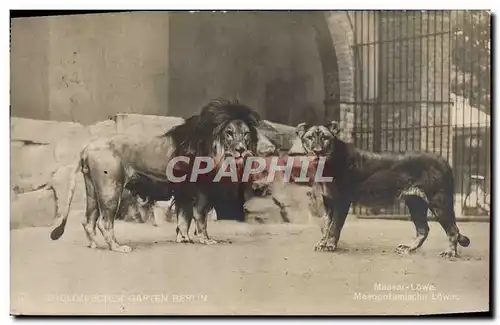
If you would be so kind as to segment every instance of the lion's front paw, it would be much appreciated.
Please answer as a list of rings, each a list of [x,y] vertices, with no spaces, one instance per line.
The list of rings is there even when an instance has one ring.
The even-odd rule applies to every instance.
[[[401,244],[396,247],[395,252],[401,255],[408,255],[413,252],[411,249],[412,248],[408,245]]]
[[[177,236],[176,242],[179,243],[193,243],[193,242],[189,237],[179,236],[178,238]]]
[[[322,239],[315,244],[314,250],[320,252],[332,252],[336,250],[337,245],[330,239]]]
[[[200,238],[200,243],[206,245],[213,245],[218,243],[219,242],[215,240],[210,238]]]
[[[440,257],[445,258],[452,260],[454,260],[457,256],[457,252],[453,250],[446,250],[448,251],[441,252],[439,255]]]
[[[130,246],[126,245],[116,245],[118,246],[114,246],[110,249],[114,252],[124,253],[128,253],[132,251],[132,248]]]
[[[320,239],[314,246],[314,250],[317,251],[318,251],[320,247],[323,247],[326,241],[324,238]]]

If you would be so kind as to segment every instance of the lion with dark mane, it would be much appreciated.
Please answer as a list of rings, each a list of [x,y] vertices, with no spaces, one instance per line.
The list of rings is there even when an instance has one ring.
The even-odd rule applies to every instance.
[[[189,118],[182,124],[171,129],[162,136],[152,137],[134,137],[124,134],[94,140],[88,143],[82,150],[71,177],[68,198],[62,213],[56,221],[56,226],[50,235],[53,240],[60,238],[64,232],[74,192],[77,172],[83,173],[86,190],[86,218],[82,224],[89,242],[88,247],[96,248],[96,227],[100,230],[110,250],[118,252],[128,252],[132,249],[127,245],[122,245],[117,242],[114,232],[114,223],[124,189],[128,183],[138,178],[164,183],[166,188],[172,185],[167,178],[166,172],[169,161],[177,156],[199,157],[203,156],[213,158],[216,166],[226,157],[230,156],[239,159],[264,152],[273,146],[257,130],[260,120],[259,115],[250,108],[235,101],[217,99],[211,101],[201,109],[200,113]],[[232,184],[206,181],[194,183],[185,182],[177,184],[165,192],[167,196],[172,195],[175,202],[177,218],[177,242],[191,242],[189,231],[191,221],[195,220],[196,232],[201,235],[200,242],[204,244],[212,244],[216,242],[207,235],[207,214],[217,204],[221,192],[237,193],[240,200],[244,200],[245,184],[238,183]]]
[[[191,117],[183,124],[173,128],[166,133],[165,137],[171,137],[176,149],[174,156],[206,156],[214,158],[217,166],[226,157],[233,157],[239,160],[256,154],[258,150],[257,146],[259,137],[257,129],[260,119],[259,115],[249,108],[236,102],[230,102],[217,100],[204,107],[199,115]],[[173,193],[178,222],[177,229],[177,242],[190,242],[189,231],[191,220],[195,221],[196,231],[201,234],[201,243],[212,244],[216,241],[209,238],[207,232],[207,215],[210,210],[216,207],[221,195],[230,192],[236,193],[238,201],[244,201],[245,186],[241,184],[217,183],[209,181],[205,182],[201,181],[196,183],[185,183],[174,188]]]

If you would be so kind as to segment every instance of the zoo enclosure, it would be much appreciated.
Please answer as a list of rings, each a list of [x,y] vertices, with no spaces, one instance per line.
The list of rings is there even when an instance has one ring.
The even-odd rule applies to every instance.
[[[393,152],[424,151],[436,153],[446,158],[452,167],[455,175],[455,209],[458,216],[489,216],[489,202],[491,183],[490,106],[490,13],[485,11],[358,11],[348,15],[354,35],[353,51],[355,76],[354,87],[354,102],[345,103],[354,106],[354,140],[357,147],[378,152]],[[355,213],[362,215],[373,215],[382,214],[391,217],[409,214],[404,204],[400,203],[389,209],[377,210],[355,207]]]

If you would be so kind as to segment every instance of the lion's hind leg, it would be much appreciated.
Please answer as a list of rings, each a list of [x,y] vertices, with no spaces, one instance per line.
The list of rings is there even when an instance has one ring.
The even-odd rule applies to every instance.
[[[176,243],[193,243],[189,235],[189,230],[191,222],[193,218],[193,203],[189,200],[184,200],[180,201],[177,201],[176,204],[177,226],[176,231]]]
[[[154,217],[153,208],[153,206],[155,202],[153,201],[149,198],[142,199],[138,194],[136,197],[136,205],[138,213],[140,217],[140,222],[143,223],[150,221],[152,222],[153,226],[158,226]]]
[[[409,245],[400,245],[396,248],[396,252],[400,254],[406,254],[415,252],[419,248],[421,247],[427,238],[429,233],[429,228],[427,218],[428,205],[425,198],[419,195],[409,195],[405,197],[405,202],[410,212],[411,218],[415,226],[416,232],[416,237],[414,241]]]
[[[120,202],[121,190],[117,187],[116,193],[111,196],[102,198],[101,197],[100,204],[102,216],[98,221],[97,225],[110,249],[115,252],[129,253],[132,249],[127,245],[121,245],[117,242],[114,231],[114,223],[115,217],[118,211],[118,207]]]
[[[453,199],[452,194],[447,193],[443,190],[436,193],[430,201],[430,208],[433,213],[447,235],[449,240],[448,247],[445,251],[439,254],[441,257],[448,258],[454,258],[458,256],[457,247],[457,243],[464,247],[470,246],[470,240],[468,237],[461,234],[457,225],[453,205]]]
[[[99,211],[97,199],[97,195],[91,178],[88,173],[83,173],[86,191],[86,209],[85,220],[82,224],[84,230],[87,238],[89,242],[87,247],[93,248],[97,248],[96,235],[96,228],[97,220],[99,216]]]
[[[101,151],[97,159],[92,162],[91,168],[91,174],[98,199],[99,209],[102,217],[98,219],[97,225],[111,251],[127,253],[131,251],[130,247],[126,245],[120,245],[115,238],[114,227],[114,221],[118,213],[122,194],[125,182],[125,173],[122,167],[120,159],[111,152]]]

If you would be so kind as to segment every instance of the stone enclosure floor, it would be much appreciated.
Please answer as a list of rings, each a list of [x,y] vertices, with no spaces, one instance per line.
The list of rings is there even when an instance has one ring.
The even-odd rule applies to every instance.
[[[489,223],[459,223],[460,231],[471,239],[471,246],[459,249],[461,257],[454,261],[442,259],[437,255],[447,246],[447,238],[438,223],[431,222],[429,239],[417,253],[407,256],[399,256],[393,250],[398,244],[412,242],[415,227],[408,221],[347,219],[337,253],[315,253],[313,247],[321,234],[318,225],[278,224],[274,225],[246,224],[219,221],[209,223],[209,233],[223,242],[212,246],[174,243],[175,227],[172,223],[154,227],[150,224],[116,223],[117,240],[132,246],[133,251],[127,254],[113,253],[105,249],[100,236],[101,249],[85,248],[86,241],[77,211],[72,213],[64,235],[59,241],[49,240],[50,228],[43,227],[11,230],[11,313],[16,314],[230,314],[260,315],[279,314],[308,315],[425,314],[482,311],[489,310]]]

